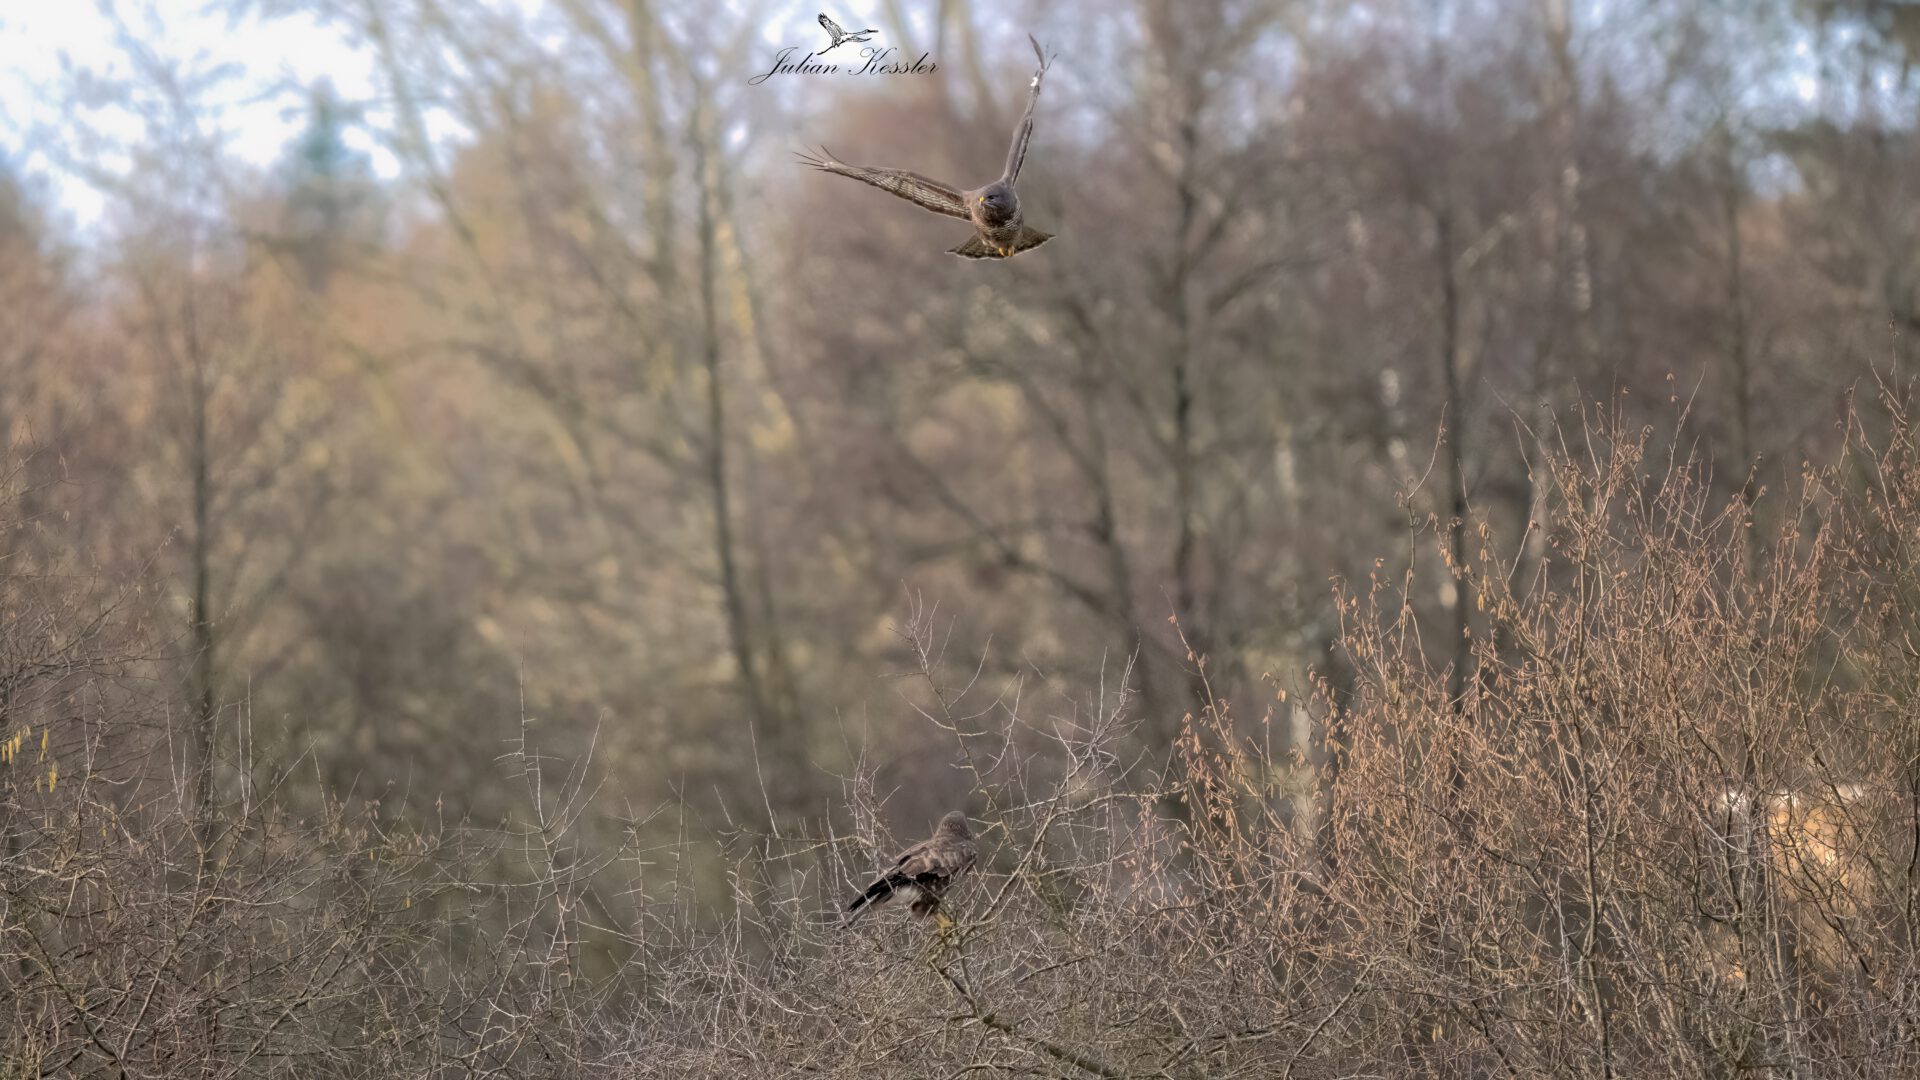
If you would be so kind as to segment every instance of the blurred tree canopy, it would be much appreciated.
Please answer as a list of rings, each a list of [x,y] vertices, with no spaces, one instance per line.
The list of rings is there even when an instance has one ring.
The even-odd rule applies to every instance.
[[[780,46],[814,40],[813,8],[558,0],[541,5],[276,0],[231,5],[234,19],[312,18],[373,58],[377,88],[357,101],[327,83],[286,90],[304,125],[275,169],[246,170],[222,149],[219,58],[175,60],[129,31],[120,75],[74,71],[56,157],[107,194],[111,212],[91,237],[64,236],[33,189],[0,182],[0,428],[31,470],[32,547],[131,583],[168,645],[153,667],[175,707],[194,717],[204,798],[228,801],[262,785],[380,802],[388,813],[506,814],[495,759],[526,728],[558,759],[594,746],[617,791],[596,821],[613,833],[643,808],[683,798],[716,830],[742,816],[814,815],[855,764],[872,767],[902,820],[922,821],[967,789],[917,710],[929,692],[888,679],[908,658],[894,627],[917,596],[953,620],[949,648],[979,660],[978,678],[1078,716],[1087,686],[1126,677],[1138,693],[1137,766],[1155,769],[1208,688],[1297,748],[1304,808],[1326,754],[1322,719],[1297,706],[1311,671],[1343,684],[1332,582],[1420,578],[1410,601],[1459,698],[1488,625],[1472,576],[1476,535],[1500,540],[1514,587],[1554,579],[1552,479],[1538,466],[1585,414],[1681,436],[1712,464],[1712,486],[1764,523],[1787,510],[1764,496],[1828,449],[1854,386],[1907,373],[1920,320],[1920,151],[1908,8],[1794,0],[1726,6],[1666,0],[1272,0],[883,4],[872,17],[888,41],[938,59],[933,76],[750,80]],[[803,143],[971,182],[993,171],[1024,89],[1028,30],[1057,52],[1023,185],[1029,216],[1061,238],[1007,264],[961,264],[940,224],[790,163]],[[142,120],[135,137],[92,125],[80,102],[113,101]]]

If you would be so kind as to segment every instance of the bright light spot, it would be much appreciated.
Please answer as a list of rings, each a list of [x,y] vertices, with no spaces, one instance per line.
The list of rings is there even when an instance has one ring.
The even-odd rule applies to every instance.
[[[399,175],[400,163],[396,155],[363,128],[352,128],[343,133],[342,140],[350,149],[366,154],[374,175],[383,180],[390,180]]]
[[[304,15],[230,22],[220,7],[201,0],[150,0],[150,4],[123,5],[129,32],[166,61],[190,72],[229,67],[236,73],[204,94],[202,122],[217,128],[227,152],[239,163],[262,169],[279,161],[304,125],[308,89],[321,79],[329,80],[341,98],[351,103],[377,98],[375,58],[349,45],[341,30]],[[114,103],[71,107],[64,100],[80,75],[89,74],[106,84],[132,78],[133,70],[117,43],[115,25],[88,0],[61,0],[38,4],[0,0],[0,149],[0,162],[46,182],[57,207],[84,229],[102,220],[109,199],[69,169],[67,162],[89,137],[136,144],[146,136],[144,122],[137,114]],[[398,158],[367,131],[349,130],[347,144],[366,153],[377,176],[391,179],[401,171]],[[428,112],[429,136],[450,139],[471,135],[448,115]],[[94,144],[83,155],[93,162],[124,168],[126,159]],[[547,0],[495,0],[531,18],[544,10]],[[384,119],[377,109],[368,119],[377,125]]]

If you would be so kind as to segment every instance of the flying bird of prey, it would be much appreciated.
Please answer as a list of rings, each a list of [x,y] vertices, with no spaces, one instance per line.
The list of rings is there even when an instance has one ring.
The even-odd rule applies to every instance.
[[[829,35],[832,42],[815,55],[823,54],[847,42],[864,42],[871,39],[871,35],[878,32],[872,28],[854,32],[846,31],[822,12],[819,16],[819,22]]]
[[[930,838],[912,846],[899,855],[892,867],[867,886],[849,905],[844,926],[851,926],[863,912],[882,906],[897,897],[908,899],[912,916],[921,917],[937,912],[942,897],[955,881],[972,867],[977,857],[977,849],[963,812],[953,811],[943,817]]]
[[[853,165],[840,161],[823,148],[819,157],[802,154],[800,160],[821,170],[856,179],[889,192],[932,212],[971,221],[977,233],[949,253],[972,259],[1007,258],[1048,241],[1053,235],[1025,225],[1021,204],[1015,188],[1032,133],[1034,113],[1043,78],[1051,63],[1034,39],[1028,35],[1040,64],[1031,79],[1029,99],[1024,114],[1016,127],[1002,176],[984,187],[964,191],[907,170]]]

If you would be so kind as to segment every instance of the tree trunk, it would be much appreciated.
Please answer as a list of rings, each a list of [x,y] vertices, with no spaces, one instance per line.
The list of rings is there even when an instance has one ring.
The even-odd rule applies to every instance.
[[[766,731],[770,718],[755,662],[733,528],[726,445],[726,408],[716,294],[717,260],[716,166],[709,111],[704,95],[696,109],[692,133],[693,158],[697,179],[697,223],[700,275],[698,288],[701,317],[701,355],[706,378],[707,432],[706,468],[714,518],[714,539],[729,642],[750,717],[758,731]]]
[[[1466,421],[1459,369],[1459,306],[1458,271],[1454,254],[1452,210],[1445,207],[1435,213],[1435,248],[1441,288],[1441,331],[1440,354],[1447,420],[1446,434],[1448,493],[1447,513],[1448,545],[1454,584],[1452,599],[1452,658],[1448,679],[1448,697],[1456,712],[1464,710],[1467,672],[1472,659],[1468,594],[1473,588],[1470,575],[1466,573],[1468,500],[1465,476],[1464,436]]]
[[[212,469],[209,432],[210,385],[206,357],[198,333],[194,304],[190,296],[185,309],[187,358],[189,366],[189,437],[188,462],[191,497],[190,586],[191,590],[190,631],[194,654],[191,694],[194,711],[195,796],[203,825],[209,820],[215,799],[215,749],[217,741],[217,643],[212,620]]]

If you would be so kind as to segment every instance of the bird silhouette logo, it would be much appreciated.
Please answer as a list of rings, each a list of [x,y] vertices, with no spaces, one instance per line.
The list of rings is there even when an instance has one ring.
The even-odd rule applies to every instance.
[[[871,28],[858,31],[847,31],[824,13],[820,13],[818,20],[831,39],[829,44],[824,48],[820,49],[816,55],[821,55],[843,44],[850,42],[865,42],[870,40],[877,30]]]

